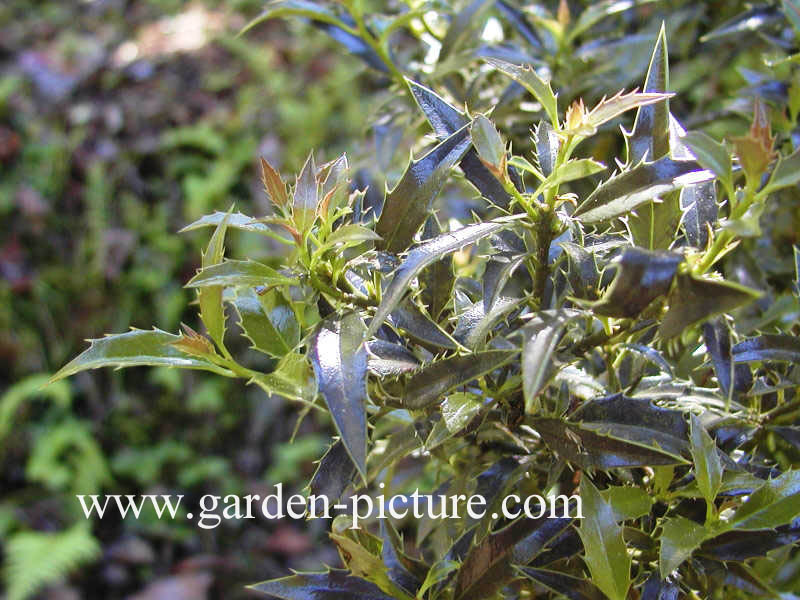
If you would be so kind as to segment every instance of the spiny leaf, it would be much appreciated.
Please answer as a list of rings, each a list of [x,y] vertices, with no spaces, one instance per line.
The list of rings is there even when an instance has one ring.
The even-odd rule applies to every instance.
[[[279,358],[292,351],[300,342],[300,328],[294,312],[289,304],[279,291],[273,289],[260,296],[249,290],[239,292],[233,303],[240,318],[240,324],[245,336],[251,340],[253,348],[274,357]]]
[[[568,39],[571,40],[579,36],[587,30],[606,17],[611,16],[630,9],[635,6],[642,5],[657,1],[658,0],[603,0],[598,2],[594,2],[585,9],[581,13],[572,27],[568,32]]]
[[[270,200],[277,206],[282,207],[286,205],[288,201],[288,196],[286,192],[286,186],[279,173],[265,158],[261,157],[260,161],[262,170],[262,181],[265,192]]]
[[[558,113],[556,96],[553,92],[549,82],[542,78],[530,65],[524,66],[517,65],[497,59],[490,58],[485,61],[495,68],[504,73],[519,83],[533,95],[542,106],[550,119],[551,123],[554,127],[558,127]]]
[[[785,157],[781,157],[761,195],[765,195],[783,188],[794,186],[800,183],[800,148],[790,155]]]
[[[225,317],[222,296],[223,290],[221,286],[216,285],[198,290],[198,297],[201,318],[211,338],[220,346],[223,342],[225,327]],[[202,265],[203,269],[212,267],[221,263],[224,255],[224,243],[228,220],[227,216],[217,226],[202,257]]]
[[[464,115],[431,90],[409,79],[405,79],[417,103],[425,115],[439,141],[444,140],[461,128],[469,124],[469,119]],[[474,185],[481,195],[500,207],[507,207],[510,201],[510,196],[499,181],[483,164],[474,148],[469,148],[462,158],[459,164],[468,181]]]
[[[358,577],[352,576],[347,571],[331,569],[326,573],[300,573],[284,578],[267,581],[250,586],[249,589],[283,600],[394,600],[391,596],[385,594],[374,584]]]
[[[363,342],[364,327],[357,313],[348,313],[340,318],[329,318],[322,323],[314,338],[311,348],[311,358],[319,389],[325,399],[343,443],[365,481],[366,475],[367,419],[366,412],[367,395],[366,388],[367,366],[367,354]]]
[[[373,340],[367,343],[368,359],[368,367],[371,372],[381,377],[397,375],[416,370],[420,365],[420,361],[408,350],[402,346],[382,340]]]
[[[229,371],[206,360],[190,356],[178,350],[174,344],[180,337],[160,330],[134,330],[121,334],[109,335],[101,339],[90,340],[90,347],[58,371],[51,379],[51,383],[85,370],[103,367],[160,366],[208,370],[224,375],[232,375]]]
[[[213,265],[204,268],[187,283],[185,287],[196,287],[201,288],[211,286],[248,286],[252,287],[257,286],[294,285],[295,281],[279,273],[274,269],[266,265],[250,260],[243,261],[230,259],[218,264]]]
[[[651,105],[657,103],[664,102],[675,94],[660,92],[638,92],[635,90],[625,94],[621,91],[609,98],[603,98],[588,114],[586,118],[586,122],[589,127],[594,129],[631,109]]]
[[[453,337],[462,344],[465,348],[474,349],[481,347],[495,324],[516,308],[523,300],[519,298],[501,297],[491,306],[489,312],[485,311],[483,301],[474,302],[473,306],[460,316],[456,329],[453,333]]]
[[[428,215],[432,203],[444,183],[451,168],[459,162],[471,144],[468,126],[464,126],[434,148],[420,159],[411,161],[401,179],[395,187],[386,197],[381,215],[376,226],[376,233],[382,237],[381,248],[389,252],[398,253],[406,250],[412,242],[414,235],[423,224]]]
[[[488,0],[472,0],[459,11],[454,16],[442,42],[440,53],[440,60],[445,58],[458,48],[463,39],[473,30],[483,23],[485,14],[492,6],[495,2]]]
[[[666,295],[677,272],[678,267],[684,258],[679,254],[668,252],[652,252],[633,247],[626,249],[616,262],[617,273],[611,285],[599,302],[591,306],[594,312],[602,315],[631,318],[637,316],[656,298]]]
[[[628,140],[628,164],[633,165],[637,164],[644,160],[653,161],[668,155],[670,151],[669,129],[670,125],[668,98],[650,105],[639,107],[633,129]],[[669,86],[668,51],[665,31],[663,23],[652,53],[643,90],[646,93],[665,93]]]
[[[680,202],[683,211],[682,222],[689,244],[697,248],[705,248],[708,242],[709,232],[709,226],[716,221],[718,214],[717,198],[715,184],[710,182],[687,186],[681,190]]]
[[[791,522],[800,514],[800,471],[794,470],[788,470],[779,476],[766,482],[754,492],[750,496],[746,502],[734,513],[729,522],[734,528],[741,530],[772,529]]]
[[[488,598],[515,574],[510,564],[517,559],[515,555],[518,544],[525,542],[525,562],[531,562],[559,534],[572,522],[572,518],[547,518],[531,519],[523,517],[500,530],[491,534],[468,552],[456,576],[454,600],[478,598]]]
[[[470,133],[473,145],[477,151],[482,161],[498,179],[505,180],[506,156],[505,145],[497,130],[491,121],[483,115],[478,114],[474,119],[470,127]]]
[[[757,31],[778,22],[783,19],[780,9],[776,6],[771,6],[759,5],[747,10],[732,18],[700,38],[700,42],[705,42],[735,35],[739,36],[748,34],[748,32]]]
[[[414,277],[426,266],[457,250],[510,226],[514,223],[515,218],[502,218],[493,221],[489,221],[468,226],[453,232],[442,234],[433,239],[420,244],[409,252],[406,258],[396,271],[390,284],[383,294],[383,298],[374,318],[370,324],[367,337],[371,337],[384,321],[400,302]]]
[[[341,439],[331,445],[320,460],[316,470],[309,483],[310,494],[319,497],[325,496],[332,502],[337,502],[347,488],[356,478],[358,472]]]
[[[654,162],[640,164],[603,183],[576,209],[574,216],[583,223],[590,224],[603,222],[623,215],[635,209],[643,203],[685,186],[711,180],[715,176],[710,171],[702,170],[698,163],[691,161],[675,161],[668,157],[664,157]]]
[[[664,316],[658,331],[663,338],[668,339],[681,333],[685,328],[703,321],[715,315],[733,310],[758,298],[761,294],[755,290],[730,282],[696,278],[688,274],[682,274],[677,276],[677,281],[668,298],[669,309]]]
[[[293,192],[293,199],[292,214],[294,223],[300,232],[304,232],[308,230],[313,223],[316,213],[319,200],[319,190],[316,178],[316,169],[312,152],[308,157],[305,163],[296,179],[296,183]]]
[[[522,363],[523,389],[525,401],[525,409],[527,413],[533,413],[537,403],[538,395],[544,388],[548,375],[553,373],[551,359],[563,329],[569,322],[579,317],[581,312],[563,309],[558,311],[543,311],[537,314],[535,320],[527,325],[523,330],[523,344]]]
[[[227,216],[227,227],[249,232],[258,233],[285,242],[286,240],[273,232],[264,224],[249,216],[243,214],[239,212],[235,213],[226,213],[221,211],[217,211],[211,214],[206,215],[181,229],[179,233],[192,231],[203,227],[212,226],[217,227]]]
[[[532,132],[532,138],[535,148],[534,158],[537,165],[544,176],[549,177],[553,172],[557,163],[557,159],[561,142],[559,137],[551,124],[547,121],[542,120]]]
[[[662,579],[665,579],[686,560],[690,557],[693,553],[708,536],[709,532],[700,524],[679,516],[666,519],[662,525],[662,530],[659,560],[659,568]]]
[[[407,299],[392,311],[389,317],[392,326],[404,331],[414,340],[426,347],[430,346],[436,348],[455,349],[459,347],[458,343],[437,324],[421,311],[412,300]]]
[[[515,351],[495,350],[490,350],[469,355],[455,356],[431,363],[412,376],[406,385],[402,402],[404,406],[416,410],[422,409],[438,401],[449,391],[466,384],[494,370],[512,360],[517,355]]]
[[[722,467],[715,442],[709,435],[696,416],[692,414],[690,422],[690,447],[695,468],[695,475],[698,486],[707,503],[712,505],[721,486],[722,480]]]
[[[455,279],[452,256],[447,256],[433,264],[419,277],[423,287],[420,297],[428,312],[434,321],[438,321],[439,317],[451,300]],[[435,215],[431,215],[426,222],[422,234],[423,241],[427,241],[441,234],[442,230]]]
[[[584,517],[578,530],[584,547],[584,560],[592,576],[592,581],[612,600],[625,600],[631,582],[630,577],[631,558],[628,554],[622,534],[622,528],[616,523],[612,508],[601,496],[587,476],[581,479],[581,497],[583,501]]]

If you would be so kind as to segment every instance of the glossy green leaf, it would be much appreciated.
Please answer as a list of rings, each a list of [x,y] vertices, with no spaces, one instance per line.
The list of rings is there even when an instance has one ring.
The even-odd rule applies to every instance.
[[[484,302],[480,300],[474,303],[471,308],[461,315],[453,335],[465,348],[474,349],[482,347],[492,328],[501,320],[521,304],[522,299],[518,298],[500,297],[494,303],[488,312],[484,310]]]
[[[670,154],[669,128],[670,124],[668,99],[656,103],[640,107],[637,113],[632,132],[627,140],[628,150],[628,164],[635,165],[643,160],[654,161]],[[669,87],[668,51],[665,31],[663,23],[652,53],[643,90],[648,93],[665,93]]]
[[[664,157],[654,162],[640,164],[610,179],[602,184],[576,209],[574,216],[583,223],[590,224],[599,223],[621,216],[634,210],[642,204],[655,198],[688,185],[711,180],[714,176],[712,172],[702,169],[698,163],[691,161],[675,161],[668,157]]]
[[[327,404],[344,445],[362,476],[366,481],[367,418],[366,414],[367,394],[366,389],[367,367],[367,353],[363,343],[364,337],[364,327],[357,313],[348,313],[340,318],[330,318],[322,323],[312,342],[311,356],[318,387]]]
[[[687,274],[682,274],[677,277],[676,283],[669,295],[667,301],[669,308],[663,318],[658,331],[660,336],[666,339],[680,334],[685,328],[702,322],[715,315],[727,312],[753,301],[762,295],[759,292],[731,282],[706,279],[699,279]]]
[[[284,578],[271,580],[248,586],[251,590],[284,600],[395,600],[390,596],[384,593],[374,584],[358,577],[353,576],[342,570],[330,570],[326,573],[300,573]]]
[[[498,350],[491,350],[467,355],[460,355],[436,361],[427,365],[411,377],[406,386],[402,401],[403,405],[410,409],[419,410],[437,402],[450,391],[484,375],[511,361],[518,354],[514,351]]]
[[[665,579],[686,560],[690,557],[693,553],[708,536],[709,532],[700,524],[683,517],[672,517],[664,521],[662,525],[663,531],[661,535],[659,562],[659,568],[662,579]]]
[[[722,476],[723,470],[718,453],[716,443],[709,435],[696,416],[692,414],[690,422],[690,447],[695,469],[696,481],[701,493],[709,505],[713,504],[722,483]]]
[[[600,492],[605,501],[610,505],[614,515],[615,520],[619,522],[636,519],[650,513],[654,499],[648,491],[640,487],[622,486],[611,486]]]
[[[587,476],[581,479],[581,496],[583,503],[583,518],[578,529],[584,548],[584,560],[591,574],[593,583],[599,588],[612,600],[625,600],[631,582],[630,575],[631,561],[622,534],[622,528],[616,522],[614,512],[610,504],[604,500]]]
[[[516,219],[512,217],[470,225],[456,231],[442,234],[417,246],[409,252],[406,258],[396,271],[392,280],[383,294],[382,301],[369,327],[368,337],[372,336],[378,328],[401,301],[412,281],[422,269],[445,256],[454,252],[467,245],[478,241],[512,225]]]
[[[523,388],[526,412],[531,414],[538,405],[538,396],[546,384],[548,375],[553,375],[552,356],[564,327],[572,320],[577,318],[581,315],[577,311],[561,310],[559,311],[544,311],[537,314],[534,320],[523,329],[523,343],[522,362]]]
[[[320,460],[316,470],[309,483],[310,495],[325,496],[332,502],[337,502],[350,484],[355,481],[358,472],[342,442],[341,439],[333,443]]]
[[[554,127],[558,127],[558,113],[556,96],[553,92],[549,81],[542,78],[531,65],[516,65],[502,60],[489,58],[485,61],[498,70],[509,76],[516,81],[532,94],[542,106],[550,119],[551,123]]]
[[[326,239],[324,244],[320,247],[320,251],[329,249],[339,245],[344,247],[358,244],[367,241],[378,241],[381,239],[379,235],[364,226],[356,224],[350,224],[338,228]]]
[[[329,23],[340,27],[344,25],[329,8],[316,2],[308,0],[274,0],[268,4],[262,13],[257,17],[248,23],[242,30],[239,35],[242,35],[258,25],[270,19],[295,16],[302,17],[306,17],[318,21]]]
[[[735,513],[729,521],[730,525],[741,530],[772,529],[790,522],[800,514],[800,471],[794,470],[789,470],[777,477],[766,481],[763,485],[750,495],[748,499]]]
[[[397,253],[405,251],[411,244],[414,236],[427,218],[433,201],[438,194],[452,168],[459,162],[471,145],[468,126],[464,126],[439,144],[419,160],[412,160],[400,180],[391,192],[387,194],[381,215],[376,226],[376,233],[381,236],[382,240],[379,246],[388,252]]]
[[[547,188],[557,186],[564,183],[584,178],[606,170],[606,166],[592,159],[572,159],[556,167],[558,168],[542,183],[542,188]]]
[[[286,243],[286,239],[276,234],[265,224],[253,218],[242,213],[228,213],[220,211],[215,212],[204,216],[181,229],[179,233],[187,232],[210,226],[217,227],[227,218],[227,227],[243,231],[261,234]]]
[[[368,367],[371,372],[381,377],[397,375],[416,370],[420,365],[420,361],[410,352],[402,346],[381,340],[373,340],[367,343],[367,350],[369,355],[368,362]]]
[[[227,370],[206,360],[180,352],[173,344],[181,337],[159,330],[134,330],[121,334],[109,335],[101,339],[90,340],[90,347],[62,368],[50,379],[51,383],[85,370],[103,367],[161,366],[208,370],[224,375],[233,375]]]
[[[230,259],[204,268],[187,283],[185,287],[206,288],[204,287],[245,286],[251,287],[260,286],[279,286],[294,285],[295,281],[279,273],[274,269],[266,265],[250,260],[234,260]]]
[[[635,245],[651,250],[668,250],[675,239],[682,217],[680,206],[680,191],[675,191],[665,195],[662,199],[658,199],[648,202],[636,209],[635,213],[628,215],[626,223]]]
[[[259,386],[269,395],[277,395],[296,401],[307,403],[315,394],[314,384],[306,356],[298,353],[289,353],[282,357],[274,371],[270,373],[262,373],[254,374],[248,382]]]
[[[250,290],[239,292],[233,304],[239,316],[240,324],[245,336],[249,338],[253,348],[274,357],[279,358],[294,350],[300,342],[300,328],[294,312],[289,304],[278,290],[273,289],[259,296]]]

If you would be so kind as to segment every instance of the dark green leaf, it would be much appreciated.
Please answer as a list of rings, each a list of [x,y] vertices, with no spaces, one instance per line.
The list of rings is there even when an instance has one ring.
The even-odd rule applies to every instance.
[[[633,247],[626,249],[616,262],[617,273],[611,285],[600,300],[591,307],[595,313],[609,316],[630,318],[638,315],[655,299],[667,294],[683,258],[680,254],[668,252],[652,252]]]
[[[643,160],[653,161],[668,155],[670,151],[669,128],[669,106],[668,99],[653,104],[642,106],[638,109],[633,129],[628,142],[628,164],[634,165],[638,164]],[[663,23],[652,53],[644,86],[642,91],[650,93],[663,93],[667,91],[669,86],[669,76],[667,42]]]
[[[543,44],[537,32],[525,17],[524,13],[505,0],[498,0],[496,3],[497,8],[532,47],[539,49],[543,48]]]
[[[705,248],[708,242],[709,232],[709,226],[717,220],[718,210],[715,186],[713,182],[702,183],[702,184],[687,186],[681,190],[681,206],[684,211],[682,222],[689,244],[697,248]]]
[[[240,324],[245,336],[251,340],[253,348],[274,357],[279,358],[294,350],[300,341],[300,328],[293,310],[289,304],[278,290],[273,289],[261,295],[258,295],[249,290],[240,291],[233,303],[240,319]]]
[[[606,597],[602,593],[593,583],[586,579],[573,576],[561,572],[530,567],[518,567],[518,572],[539,584],[570,600],[602,600]]]
[[[601,185],[576,209],[574,216],[584,223],[598,223],[618,217],[630,212],[642,204],[655,198],[688,185],[708,181],[713,178],[713,173],[702,169],[698,163],[691,161],[675,161],[668,157],[664,157],[653,162],[640,164],[610,179]]]
[[[367,428],[366,403],[367,354],[364,345],[364,327],[357,313],[349,313],[340,318],[330,318],[323,322],[312,343],[311,356],[318,386],[327,404],[344,445],[366,482],[366,462]]]
[[[447,256],[433,264],[419,277],[424,286],[421,292],[421,300],[426,305],[428,314],[437,321],[442,312],[450,302],[455,280],[453,269],[452,256]],[[442,230],[435,215],[431,215],[426,222],[422,236],[424,242],[441,234]]]
[[[321,459],[309,484],[310,493],[319,497],[325,496],[333,503],[337,502],[350,484],[355,480],[358,472],[350,456],[341,440],[338,440],[328,449]]]
[[[484,312],[490,312],[501,298],[501,295],[506,285],[515,271],[527,256],[523,254],[514,256],[505,253],[495,255],[487,262],[484,273],[483,280],[483,308]]]
[[[373,340],[367,343],[367,350],[369,354],[368,363],[369,371],[381,377],[392,376],[415,370],[420,366],[419,360],[408,350],[402,346],[382,340]]]
[[[663,531],[661,537],[661,541],[659,561],[659,568],[662,579],[665,579],[687,559],[692,555],[692,554],[708,536],[709,532],[700,524],[682,517],[673,517],[665,520],[662,525]]]
[[[731,344],[731,332],[724,319],[716,319],[704,324],[703,329],[703,336],[706,348],[711,357],[718,383],[725,398],[731,398],[734,391],[744,391],[750,388],[752,384],[752,378],[749,367],[745,365],[734,365]]]
[[[519,298],[499,297],[488,312],[484,312],[484,305],[483,301],[476,302],[464,313],[460,317],[454,332],[453,337],[466,348],[475,349],[483,346],[487,336],[497,322],[511,312],[523,301]]]
[[[90,347],[62,368],[50,379],[51,383],[85,370],[103,367],[159,366],[209,370],[224,375],[232,375],[229,371],[206,360],[183,353],[173,345],[181,337],[159,330],[134,330],[121,334],[109,335],[101,339],[90,340]]]
[[[394,600],[391,596],[387,595],[372,583],[341,570],[331,570],[326,573],[299,573],[288,577],[267,581],[250,586],[248,588],[284,600]]]
[[[454,232],[445,233],[421,244],[409,252],[407,257],[396,271],[394,277],[383,295],[382,301],[369,328],[368,337],[372,336],[389,314],[393,312],[410,286],[411,282],[418,273],[428,265],[461,248],[466,245],[476,242],[514,224],[514,218],[503,218],[490,221],[467,226]]]
[[[409,569],[405,563],[411,561],[404,555],[401,546],[402,542],[390,520],[382,519],[380,525],[382,544],[381,560],[386,567],[389,579],[407,593],[414,595],[421,585],[419,580]]]
[[[407,299],[394,309],[390,316],[390,321],[393,326],[404,331],[413,339],[424,345],[433,347],[453,350],[459,347],[455,340],[419,309],[413,301]]]
[[[604,18],[630,9],[636,6],[647,4],[657,0],[604,0],[591,3],[580,15],[574,24],[568,31],[568,38],[571,40],[580,35]]]
[[[745,340],[735,345],[732,350],[733,362],[740,363],[768,360],[789,362],[795,364],[800,364],[800,339],[790,335],[782,335],[769,334]]]
[[[679,589],[678,585],[670,580],[662,580],[658,572],[653,572],[644,585],[642,592],[641,600],[678,600]]]
[[[548,375],[552,375],[553,371],[551,360],[562,331],[567,324],[580,316],[580,312],[567,310],[544,311],[537,314],[534,320],[523,329],[523,344],[522,363],[523,389],[525,401],[525,408],[527,413],[534,413],[537,406],[538,396],[545,386]]]
[[[516,556],[518,545],[524,544],[524,562],[531,562],[559,534],[572,522],[571,518],[548,518],[530,519],[523,517],[500,530],[489,535],[477,545],[472,547],[464,559],[456,578],[454,600],[492,597],[495,591],[515,575],[511,564],[523,558]]]
[[[695,468],[695,477],[701,493],[708,504],[712,505],[721,486],[723,472],[716,444],[695,415],[691,415],[690,424],[690,448]]]
[[[553,172],[556,165],[560,144],[560,139],[550,122],[542,120],[534,129],[532,138],[535,146],[535,152],[534,154],[535,162],[544,177],[549,177]]]
[[[677,277],[676,284],[671,291],[667,300],[669,308],[663,319],[658,331],[663,338],[668,339],[679,334],[687,327],[699,323],[717,314],[728,312],[754,300],[760,296],[759,292],[731,282],[696,278],[688,274],[682,274]]]
[[[438,401],[448,392],[490,372],[512,360],[517,352],[503,350],[478,352],[470,355],[456,356],[436,361],[428,365],[412,376],[406,386],[403,398],[403,405],[411,409],[422,409]]]
[[[264,264],[249,260],[244,261],[238,260],[227,260],[219,264],[215,264],[204,268],[187,283],[186,287],[204,288],[210,286],[246,286],[251,287],[260,286],[293,285],[295,281],[279,273],[274,269]]]
[[[429,89],[411,80],[406,79],[415,99],[434,130],[435,134],[440,141],[445,139],[469,123],[469,119],[439,96]],[[499,181],[489,171],[483,164],[474,148],[470,148],[464,155],[459,164],[466,177],[484,197],[499,206],[506,207],[510,201],[510,196]]]
[[[583,501],[584,517],[581,521],[579,532],[584,548],[584,560],[592,576],[592,581],[612,600],[625,600],[631,582],[630,577],[631,558],[628,554],[622,534],[622,529],[616,522],[612,508],[602,497],[587,476],[581,479],[581,497]]]
[[[800,526],[779,527],[775,530],[737,531],[728,531],[708,540],[702,544],[700,551],[703,555],[710,556],[718,560],[742,562],[750,558],[766,556],[768,552],[785,545],[798,543],[800,539]]]
[[[434,148],[420,159],[411,161],[401,179],[392,191],[387,194],[381,215],[376,226],[376,233],[382,237],[381,248],[393,253],[404,252],[412,242],[414,235],[423,224],[429,213],[432,203],[444,183],[451,168],[459,162],[471,144],[469,133],[469,126],[464,126]]]

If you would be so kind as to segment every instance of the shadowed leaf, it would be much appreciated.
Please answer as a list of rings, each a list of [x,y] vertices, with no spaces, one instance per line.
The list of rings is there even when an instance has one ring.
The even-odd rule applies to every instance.
[[[530,65],[524,66],[517,65],[496,59],[488,58],[486,62],[516,81],[532,94],[543,107],[554,127],[558,124],[558,113],[556,96],[553,92],[549,82],[541,77]]]
[[[784,361],[800,365],[800,339],[794,336],[786,335],[765,334],[758,337],[745,340],[735,345],[732,350],[733,362],[740,363],[768,360]]]
[[[593,583],[586,579],[573,576],[561,572],[530,567],[518,567],[518,572],[540,585],[545,587],[570,600],[602,600],[606,597],[602,593]]]
[[[512,360],[517,353],[513,351],[487,351],[461,356],[456,356],[434,362],[424,367],[410,378],[406,386],[403,398],[403,405],[411,409],[418,410],[437,402],[448,392],[490,372]]]
[[[659,566],[661,577],[665,579],[686,560],[690,557],[693,553],[708,536],[709,532],[700,524],[683,517],[673,517],[664,521],[660,547]]]
[[[326,573],[300,573],[284,578],[267,581],[249,586],[249,589],[283,600],[393,600],[391,596],[387,595],[372,583],[341,570],[331,570]]]

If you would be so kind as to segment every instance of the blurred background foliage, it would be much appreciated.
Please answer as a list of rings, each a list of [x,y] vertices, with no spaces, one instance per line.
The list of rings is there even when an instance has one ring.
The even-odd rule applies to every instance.
[[[255,169],[260,154],[286,174],[297,172],[313,147],[319,164],[345,152],[378,192],[401,175],[412,141],[428,128],[402,95],[388,96],[390,78],[351,55],[331,37],[298,19],[268,21],[241,37],[235,34],[263,8],[254,0],[185,3],[177,0],[89,0],[78,2],[6,0],[0,4],[0,542],[8,598],[23,598],[38,587],[46,598],[246,598],[245,583],[338,561],[335,551],[324,543],[326,523],[227,522],[212,531],[146,514],[139,521],[110,518],[86,527],[74,493],[184,493],[189,504],[205,493],[265,493],[276,481],[300,489],[326,447],[328,425],[313,414],[302,422],[300,442],[289,445],[297,415],[292,407],[257,390],[202,374],[159,369],[85,373],[42,390],[47,377],[85,347],[84,339],[136,326],[176,331],[182,321],[195,324],[192,292],[181,287],[198,269],[203,234],[174,235],[181,227],[204,214],[234,205],[248,215],[270,211]],[[591,106],[603,95],[641,83],[662,20],[669,34],[671,107],[687,129],[703,129],[718,139],[744,133],[751,117],[753,96],[797,106],[800,95],[792,61],[764,67],[793,48],[795,41],[762,25],[785,20],[776,3],[751,15],[759,27],[723,26],[748,9],[744,2],[651,1],[603,20],[551,55],[555,87],[563,105],[580,95]],[[482,109],[494,105],[493,117],[514,133],[514,151],[526,148],[531,122],[515,102],[469,96],[485,86],[457,75],[474,63],[483,42],[505,38],[508,58],[525,56],[525,37],[496,5],[468,19],[447,57],[425,57],[474,2],[434,2],[439,17],[428,23],[429,31],[403,31],[395,47],[398,64],[418,66],[408,74]],[[779,264],[762,263],[764,277],[784,278],[800,228],[800,209],[790,194],[767,209],[761,245],[778,248]],[[265,239],[233,234],[229,237],[230,254],[268,261],[280,250]],[[590,153],[600,159],[616,155],[617,131],[595,137]],[[522,3],[541,30],[546,11],[557,14],[559,2]],[[366,2],[376,12],[399,12],[406,2]],[[796,111],[773,126],[795,137]],[[576,16],[591,2],[561,2]]]

